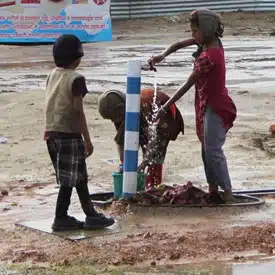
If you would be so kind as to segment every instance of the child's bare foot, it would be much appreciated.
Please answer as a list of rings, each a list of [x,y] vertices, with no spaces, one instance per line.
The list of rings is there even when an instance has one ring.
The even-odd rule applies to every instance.
[[[226,203],[234,203],[234,199],[232,191],[224,191],[223,197]]]

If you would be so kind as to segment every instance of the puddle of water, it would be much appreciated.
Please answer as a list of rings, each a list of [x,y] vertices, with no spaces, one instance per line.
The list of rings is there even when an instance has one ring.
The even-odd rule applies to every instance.
[[[237,41],[227,37],[223,41],[226,54],[227,70],[227,83],[228,87],[248,88],[253,85],[253,88],[275,85],[275,80],[271,77],[275,72],[274,60],[275,50],[274,38],[269,37],[267,38],[257,38],[257,40],[248,38],[242,38]],[[125,83],[125,75],[127,72],[127,61],[133,58],[137,58],[145,61],[149,59],[152,54],[162,51],[167,45],[160,45],[144,44],[146,45],[120,46],[112,46],[94,48],[88,45],[86,50],[88,58],[83,60],[79,69],[86,77],[88,85],[88,89],[98,92],[113,88],[124,89]],[[37,60],[37,53],[34,49],[22,48],[18,48],[18,52],[24,50],[25,54],[20,56],[15,50],[15,57],[11,56],[9,63],[1,63],[0,67],[4,69],[0,73],[0,78],[5,79],[5,90],[27,91],[32,91],[44,89],[45,81],[45,74],[47,76],[53,66],[51,54],[51,46],[45,46],[46,53],[43,60]],[[158,77],[159,86],[176,86],[183,82],[191,73],[193,60],[192,55],[196,47],[191,47],[169,56],[169,60],[159,64]],[[153,85],[154,81],[151,75],[143,74],[142,80],[143,84],[147,83]],[[9,55],[9,47],[2,47],[3,55]],[[25,55],[35,61],[25,61]],[[96,70],[90,69],[96,66]],[[11,59],[16,57],[16,61]],[[37,73],[39,66],[39,73]]]
[[[125,275],[162,275],[172,275],[170,274],[179,275],[260,275],[274,275],[275,261],[274,259],[259,259],[257,260],[252,260],[249,262],[244,263],[234,264],[223,262],[214,262],[186,264],[179,266],[180,265],[171,264],[170,268],[167,268],[167,266],[162,267],[158,267],[157,269],[150,272],[141,269],[134,271],[124,272]],[[167,264],[167,262],[163,264]]]
[[[232,275],[260,275],[258,274],[265,275],[272,275],[274,274],[275,262],[273,259],[272,261],[266,262],[262,262],[245,264],[241,264],[232,266]],[[227,274],[230,275],[230,274],[231,273]]]
[[[195,264],[188,264],[178,268],[174,266],[174,272],[169,271],[162,274],[170,274],[193,275],[260,275],[258,274],[265,275],[274,275],[275,262],[274,258],[270,257],[271,258],[260,258],[256,256],[251,256],[247,262],[239,263],[219,262],[215,262]],[[134,273],[137,274],[149,274],[149,273]],[[155,273],[156,275],[160,273]],[[154,274],[154,273],[150,273],[150,274]]]

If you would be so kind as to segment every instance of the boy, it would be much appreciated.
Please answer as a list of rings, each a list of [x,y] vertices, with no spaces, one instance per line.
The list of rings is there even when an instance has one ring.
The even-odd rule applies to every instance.
[[[91,201],[89,196],[87,171],[85,159],[93,153],[93,146],[90,137],[83,108],[83,103],[82,98],[86,95],[87,91],[85,80],[83,76],[74,71],[79,65],[84,54],[80,40],[75,35],[62,35],[56,41],[53,48],[53,56],[56,67],[50,74],[47,79],[46,86],[46,129],[44,139],[46,140],[48,149],[56,174],[57,182],[60,186],[56,207],[55,218],[52,227],[53,231],[58,231],[84,229],[100,229],[111,225],[115,222],[113,218],[108,218],[103,215],[96,212]],[[73,187],[76,187],[83,211],[86,215],[85,223],[79,221],[73,217],[68,216],[67,212],[69,207]]]

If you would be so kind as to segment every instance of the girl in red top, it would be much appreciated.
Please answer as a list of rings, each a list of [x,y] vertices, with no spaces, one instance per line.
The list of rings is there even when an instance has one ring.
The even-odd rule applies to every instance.
[[[198,137],[202,144],[202,155],[207,181],[209,185],[209,192],[213,194],[218,192],[218,185],[224,190],[224,199],[227,201],[233,201],[231,181],[229,176],[226,158],[223,152],[222,147],[225,142],[227,132],[233,125],[237,111],[225,85],[225,78],[226,72],[225,65],[224,50],[220,39],[223,33],[223,26],[219,16],[213,12],[207,9],[198,9],[191,13],[189,20],[192,33],[192,38],[179,42],[173,44],[160,55],[154,56],[149,60],[149,64],[153,66],[157,63],[162,61],[165,57],[181,48],[193,45],[198,45],[198,51],[194,54],[195,60],[193,72],[188,79],[171,98],[167,103],[163,105],[158,114],[157,119],[161,117],[171,105],[181,98],[194,84],[195,86],[195,101],[196,123],[196,130]]]

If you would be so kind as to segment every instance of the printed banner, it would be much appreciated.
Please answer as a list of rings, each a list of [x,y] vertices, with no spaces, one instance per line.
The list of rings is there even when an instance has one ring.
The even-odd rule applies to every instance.
[[[31,43],[54,42],[57,37],[67,33],[77,35],[82,42],[87,42],[112,41],[112,30],[110,14],[110,0],[13,0],[0,0],[0,43]]]

